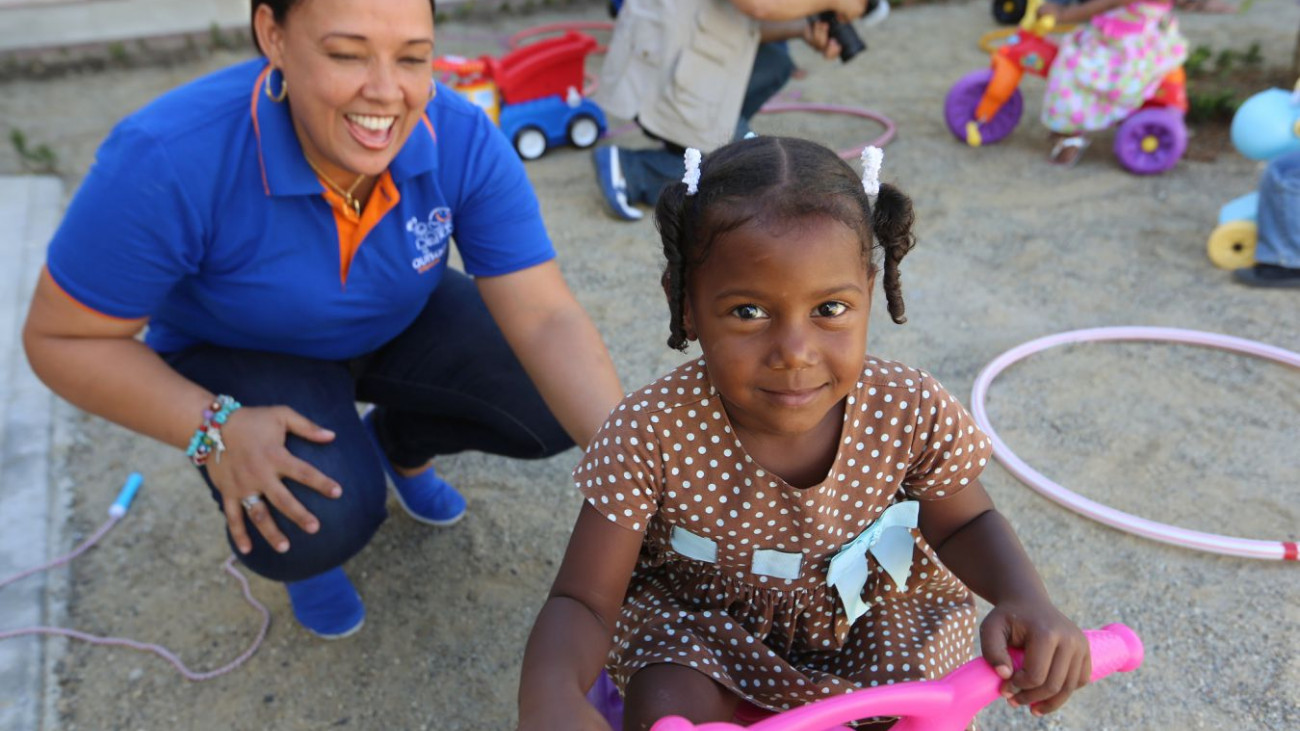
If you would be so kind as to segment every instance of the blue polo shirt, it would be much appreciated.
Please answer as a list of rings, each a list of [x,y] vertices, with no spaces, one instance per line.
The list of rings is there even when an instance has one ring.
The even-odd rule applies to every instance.
[[[413,322],[446,270],[448,245],[453,239],[470,276],[509,274],[553,259],[555,254],[519,156],[480,109],[442,87],[380,181],[361,217],[349,219],[306,162],[286,105],[273,103],[260,90],[267,63],[258,59],[208,75],[166,94],[118,124],[100,149],[50,245],[47,268],[59,288],[81,305],[114,319],[150,318],[146,341],[157,351],[170,352],[200,343],[341,360],[374,351]]]

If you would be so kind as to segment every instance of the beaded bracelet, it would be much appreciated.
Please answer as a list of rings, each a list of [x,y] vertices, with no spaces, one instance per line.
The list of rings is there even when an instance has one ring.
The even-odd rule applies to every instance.
[[[215,399],[203,413],[204,422],[196,431],[191,439],[185,454],[195,466],[203,466],[215,453],[217,462],[219,462],[221,453],[226,450],[221,434],[221,429],[232,413],[240,408],[241,404],[232,397],[222,394]]]

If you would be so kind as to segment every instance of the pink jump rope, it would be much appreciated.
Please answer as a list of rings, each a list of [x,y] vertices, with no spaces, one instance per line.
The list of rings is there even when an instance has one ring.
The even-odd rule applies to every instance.
[[[1002,681],[984,659],[978,658],[961,666],[942,679],[933,681],[912,681],[857,691],[819,701],[773,716],[747,727],[727,722],[697,725],[677,716],[661,719],[652,726],[652,731],[735,731],[746,727],[748,731],[836,731],[847,728],[840,724],[873,717],[900,717],[891,731],[960,731],[966,728],[978,712],[1000,697],[999,688]],[[1129,672],[1141,665],[1144,654],[1143,644],[1137,634],[1123,624],[1110,624],[1102,629],[1084,631],[1090,644],[1092,663],[1091,681],[1095,681],[1116,671]],[[1018,668],[1022,660],[1021,651],[1011,650],[1013,662]]]
[[[28,635],[58,635],[100,645],[121,646],[156,654],[169,662],[189,681],[203,681],[228,673],[243,663],[254,654],[265,637],[270,623],[270,612],[252,596],[247,580],[233,565],[235,559],[232,554],[222,565],[223,570],[239,581],[245,599],[262,614],[262,623],[257,635],[244,652],[230,663],[211,671],[197,672],[190,669],[171,651],[157,644],[145,643],[125,638],[99,636],[61,627],[36,626],[0,631],[0,641]],[[128,477],[116,500],[108,510],[109,518],[89,537],[71,552],[59,558],[0,581],[1,588],[27,577],[65,564],[83,554],[96,543],[124,517],[143,482],[142,474],[133,472]]]

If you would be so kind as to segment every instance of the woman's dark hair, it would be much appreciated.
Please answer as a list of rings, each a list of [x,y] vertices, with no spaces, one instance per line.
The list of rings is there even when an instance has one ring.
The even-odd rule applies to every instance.
[[[283,25],[288,14],[293,8],[304,0],[251,0],[251,7],[250,24],[254,45],[260,53],[264,53],[257,38],[256,30],[253,20],[256,16],[259,6],[265,5],[270,7],[277,23]],[[431,11],[436,15],[436,0],[430,0]]]
[[[872,252],[882,250],[884,271],[883,286],[890,314],[895,323],[906,323],[898,265],[915,244],[912,229],[914,215],[910,199],[892,185],[882,185],[874,207],[864,192],[860,174],[832,151],[817,143],[797,138],[759,136],[731,143],[703,158],[697,194],[687,196],[684,182],[666,186],[658,199],[655,215],[666,259],[663,284],[669,300],[671,322],[668,346],[685,351],[687,342],[683,319],[683,307],[690,273],[705,260],[718,237],[750,223],[762,227],[819,215],[839,221],[857,233],[866,265],[874,275],[879,265]]]

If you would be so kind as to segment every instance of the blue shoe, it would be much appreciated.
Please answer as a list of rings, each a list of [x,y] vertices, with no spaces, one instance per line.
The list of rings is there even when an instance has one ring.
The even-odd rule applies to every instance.
[[[449,526],[463,518],[467,509],[467,501],[450,484],[440,478],[432,467],[412,477],[406,477],[397,472],[380,447],[373,423],[374,408],[370,407],[362,416],[362,423],[394,489],[400,505],[414,520],[436,526]]]
[[[364,623],[365,609],[360,597],[341,567],[301,581],[285,583],[294,615],[302,626],[310,632],[323,639],[339,639],[347,637],[360,630]]]
[[[640,220],[644,214],[627,201],[627,184],[622,171],[619,154],[619,148],[615,146],[600,147],[593,151],[593,159],[602,193],[611,213],[622,220]]]

